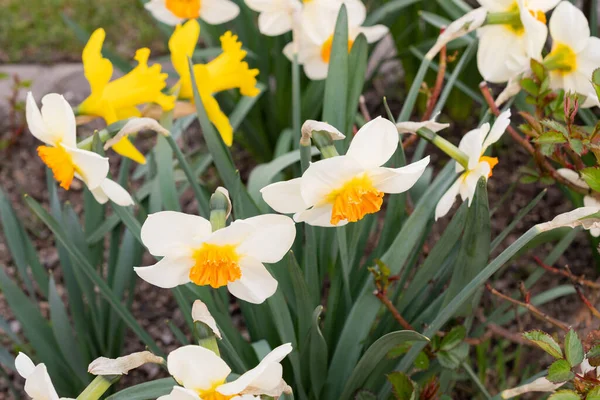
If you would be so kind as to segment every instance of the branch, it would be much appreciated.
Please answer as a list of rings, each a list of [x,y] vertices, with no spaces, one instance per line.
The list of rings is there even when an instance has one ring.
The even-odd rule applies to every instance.
[[[415,329],[403,318],[390,300],[385,292],[386,291],[376,290],[374,294],[386,307],[392,314],[398,323],[405,329],[414,331]]]
[[[579,297],[584,304],[595,317],[600,319],[600,312],[584,294],[581,285],[575,284],[574,286],[577,293]]]
[[[503,294],[494,288],[488,283],[485,288],[491,293],[496,296],[513,304],[515,304],[525,308],[540,319],[544,320],[549,323],[566,332],[569,331],[569,327],[564,323],[546,314],[531,304],[520,301]]]
[[[545,264],[539,257],[535,256],[533,258],[538,265],[548,271],[554,274],[560,275],[571,279],[575,283],[595,289],[600,289],[600,283],[594,282],[586,279],[582,276],[576,276],[571,273],[570,270],[562,270]]]

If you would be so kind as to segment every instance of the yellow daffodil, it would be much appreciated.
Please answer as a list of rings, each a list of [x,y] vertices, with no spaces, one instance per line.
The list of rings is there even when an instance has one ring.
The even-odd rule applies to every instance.
[[[139,117],[141,114],[137,106],[148,103],[156,103],[167,111],[173,109],[175,101],[174,96],[169,96],[161,92],[166,86],[167,73],[161,73],[161,66],[157,64],[149,66],[148,61],[150,50],[146,48],[139,49],[136,53],[135,60],[139,63],[136,67],[123,77],[110,81],[113,73],[113,67],[111,62],[102,56],[101,50],[105,37],[105,31],[100,27],[91,36],[83,51],[82,56],[85,76],[90,85],[91,95],[79,105],[78,110],[80,114],[102,117],[108,124],[131,117]],[[128,138],[124,137],[112,147],[116,152],[139,163],[145,163],[145,158],[131,143]]]
[[[419,161],[400,168],[389,168],[383,167],[396,151],[399,139],[395,125],[388,120],[378,117],[363,126],[354,137],[346,154],[325,159],[312,163],[300,178],[270,184],[262,189],[261,193],[266,203],[275,210],[282,213],[294,213],[295,222],[305,222],[309,225],[327,227],[342,226],[350,222],[357,222],[367,215],[379,212],[383,203],[383,198],[386,193],[393,194],[405,192],[411,188],[421,176],[429,162],[429,156]]]
[[[145,8],[158,20],[169,25],[176,25],[181,23],[187,19],[195,19],[199,18],[212,25],[216,25],[224,23],[234,19],[238,15],[240,10],[237,4],[229,0],[151,0],[145,4]]]
[[[41,363],[36,366],[29,357],[23,353],[19,353],[15,360],[15,368],[17,371],[25,380],[24,391],[34,400],[75,400],[70,398],[59,397],[48,373],[45,364]]]
[[[237,36],[228,31],[220,39],[223,52],[213,60],[205,64],[194,64],[194,74],[200,96],[208,117],[217,128],[226,145],[231,146],[233,141],[233,130],[228,118],[223,112],[213,95],[221,91],[238,88],[242,95],[252,97],[258,95],[260,91],[256,86],[257,82],[258,69],[250,69],[247,62],[243,61],[247,53],[242,49],[242,45]],[[200,26],[196,20],[191,20],[182,25],[177,26],[169,41],[172,64],[180,77],[179,86],[179,97],[183,99],[189,99],[193,101],[193,88],[187,58],[192,56],[200,33]]]
[[[291,344],[287,343],[276,348],[266,355],[257,366],[241,375],[236,379],[229,382],[226,381],[231,372],[229,366],[215,353],[203,347],[195,345],[189,345],[181,347],[171,352],[167,358],[168,371],[181,386],[175,386],[170,394],[159,397],[159,400],[248,400],[260,399],[262,395],[278,398],[284,393],[291,393],[291,389],[282,378],[283,369],[280,363],[292,350]]]
[[[441,198],[436,206],[435,215],[436,220],[446,215],[454,203],[457,195],[464,201],[468,200],[470,206],[476,190],[477,183],[482,176],[487,179],[492,176],[492,170],[498,163],[498,159],[494,157],[483,156],[488,147],[499,140],[510,123],[511,111],[505,111],[500,115],[491,128],[489,123],[485,123],[480,127],[470,131],[464,135],[459,144],[459,149],[467,155],[468,159],[468,165],[466,169],[456,161],[455,168],[456,172],[461,174],[459,177]]]

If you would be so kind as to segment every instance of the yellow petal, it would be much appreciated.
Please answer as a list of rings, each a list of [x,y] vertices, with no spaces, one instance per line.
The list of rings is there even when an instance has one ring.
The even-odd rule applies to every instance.
[[[179,97],[185,99],[193,97],[193,93],[188,64],[188,57],[191,57],[197,44],[200,33],[200,24],[194,19],[188,21],[183,25],[177,26],[169,41],[169,49],[171,53],[171,59],[173,66],[179,75],[181,87],[179,93]]]
[[[105,32],[103,28],[98,28],[93,32],[84,49],[82,54],[82,58],[85,76],[89,83],[91,88],[92,95],[100,94],[111,78],[113,71],[112,63],[107,59],[102,57],[101,51],[105,37]]]
[[[119,154],[123,156],[131,159],[136,162],[140,164],[145,164],[146,160],[144,156],[130,141],[127,137],[123,137],[120,141],[112,146],[112,149]]]
[[[227,146],[231,146],[233,141],[233,130],[228,118],[222,111],[217,101],[210,95],[202,96],[202,101],[208,116],[209,120],[215,125],[221,136],[224,142]]]

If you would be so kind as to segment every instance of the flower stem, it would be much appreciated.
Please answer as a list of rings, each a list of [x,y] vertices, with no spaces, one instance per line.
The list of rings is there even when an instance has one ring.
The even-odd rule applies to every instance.
[[[520,14],[518,10],[515,11],[504,12],[492,13],[488,13],[485,23],[487,25],[510,25],[516,27],[523,26],[520,18]]]
[[[102,376],[102,375],[96,377],[84,390],[77,398],[76,400],[98,400],[109,388],[113,384],[119,380],[121,376],[119,375],[112,375]]]
[[[229,202],[226,195],[219,191],[215,191],[215,193],[211,196],[210,201],[210,206],[211,210],[210,215],[210,221],[212,228],[213,232],[226,227],[227,213],[229,206]]]
[[[324,158],[329,158],[334,157],[339,155],[333,143],[330,133],[323,131],[312,131],[312,139]]]
[[[466,154],[454,145],[442,137],[427,128],[420,128],[417,132],[418,135],[423,138],[430,142],[456,161],[466,169],[468,169],[468,158]]]

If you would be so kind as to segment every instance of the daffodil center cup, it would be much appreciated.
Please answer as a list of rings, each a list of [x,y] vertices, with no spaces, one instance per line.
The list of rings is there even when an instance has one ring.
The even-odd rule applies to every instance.
[[[329,63],[330,60],[333,41],[333,35],[332,35],[322,44],[321,49],[321,58],[325,63]],[[348,40],[348,51],[349,53],[351,49],[354,41],[352,40]]]
[[[66,190],[69,190],[71,184],[74,177],[75,172],[79,172],[73,161],[71,156],[60,144],[56,147],[44,146],[40,146],[37,148],[37,152],[42,161],[52,170],[54,177],[60,184],[60,186]]]
[[[166,8],[170,11],[176,16],[180,18],[189,19],[194,19],[199,17],[199,12],[201,4],[201,0],[166,0]]]
[[[327,202],[332,203],[333,207],[330,221],[332,225],[337,225],[340,221],[345,220],[352,222],[356,222],[362,219],[365,215],[378,212],[382,206],[384,193],[376,189],[367,174],[363,174],[348,181],[341,187],[328,194],[327,198]]]
[[[498,158],[494,157],[482,156],[479,161],[482,162],[487,162],[490,167],[490,171],[488,175],[488,178],[492,176],[493,174],[492,175],[493,168],[499,163]]]
[[[546,57],[543,62],[543,65],[549,70],[553,70],[565,74],[569,73],[577,69],[577,55],[570,46],[562,43],[555,43],[551,52]]]
[[[218,288],[240,279],[241,275],[241,270],[239,264],[240,256],[237,252],[235,245],[220,245],[205,243],[202,246],[194,251],[192,256],[195,262],[189,273],[189,277],[191,281],[200,286],[209,285],[214,288]]]
[[[223,382],[218,382],[213,385],[211,389],[207,390],[198,391],[198,395],[203,399],[201,400],[229,400],[233,398],[235,396],[230,396],[224,395],[216,391],[216,388],[221,385],[225,383],[225,381],[221,381]]]

